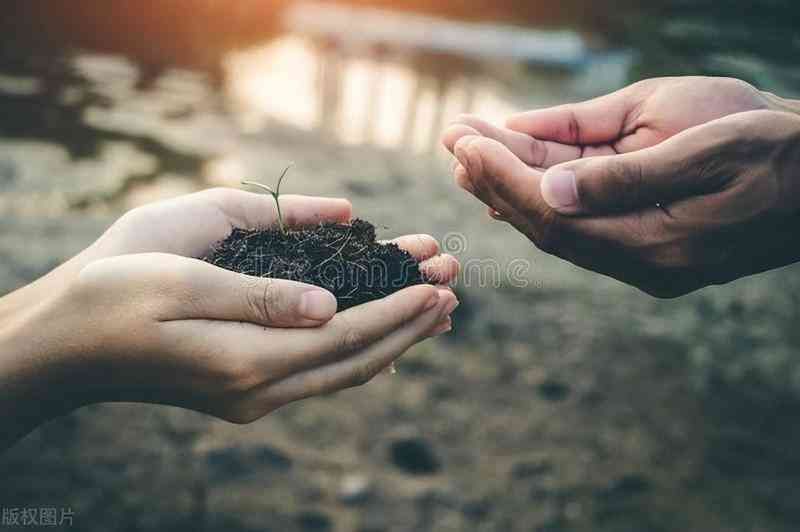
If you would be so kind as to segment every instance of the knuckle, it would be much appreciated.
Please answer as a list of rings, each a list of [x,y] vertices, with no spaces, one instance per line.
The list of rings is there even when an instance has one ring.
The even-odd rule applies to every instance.
[[[237,397],[246,396],[263,381],[252,372],[240,367],[238,367],[224,372],[222,380],[223,384],[223,388],[227,394]]]
[[[717,91],[724,94],[738,94],[742,96],[749,96],[757,94],[757,89],[749,83],[740,79],[729,77],[721,77],[717,78],[712,78],[712,82],[716,87]]]
[[[529,155],[528,153],[529,163],[535,166],[544,166],[548,159],[549,155],[549,150],[547,144],[544,142],[531,138],[529,142]]]
[[[624,202],[623,208],[634,205],[641,205],[644,200],[645,181],[642,164],[635,158],[629,158],[611,157],[607,159],[606,168],[606,178],[608,183],[621,193],[617,196]],[[582,191],[579,184],[579,198]]]
[[[109,279],[105,267],[107,263],[108,259],[100,259],[100,260],[92,262],[83,267],[72,284],[73,292],[78,295],[87,296],[92,294]]]
[[[244,357],[234,353],[228,352],[224,353],[211,353],[210,360],[216,361],[207,369],[210,378],[220,390],[232,398],[246,396],[255,388],[262,384],[263,380],[256,365],[251,362]]]
[[[668,230],[664,225],[661,218],[651,216],[645,211],[640,211],[625,217],[621,224],[622,230],[619,235],[620,241],[626,249],[638,254],[644,261],[651,264],[658,265],[661,259],[678,249],[682,249],[683,242],[676,242],[671,239]]]
[[[349,328],[346,332],[342,340],[342,346],[343,350],[350,352],[358,350],[362,348],[367,344],[363,334],[358,330],[354,328]]]
[[[368,341],[365,334],[361,330],[349,323],[345,322],[343,329],[339,337],[340,338],[337,347],[337,352],[342,353],[348,353],[357,351],[363,348],[367,345]]]
[[[364,364],[357,367],[354,371],[352,377],[348,383],[349,387],[356,387],[365,385],[371,381],[379,371],[379,369],[375,369],[373,364]]]
[[[266,323],[271,323],[277,316],[280,305],[281,294],[278,284],[272,279],[264,278],[262,279],[253,279],[246,284],[245,292],[246,296],[246,303],[250,314],[257,322]]]
[[[579,144],[582,137],[581,126],[580,122],[575,111],[573,109],[568,115],[567,126],[566,124],[567,130],[566,131],[568,142],[572,144]]]
[[[625,238],[629,246],[644,245],[653,240],[650,234],[650,229],[643,215],[639,212],[627,217],[622,225],[624,228]]]

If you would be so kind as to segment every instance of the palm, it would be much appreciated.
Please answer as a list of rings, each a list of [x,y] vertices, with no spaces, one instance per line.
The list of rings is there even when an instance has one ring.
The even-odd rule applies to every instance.
[[[643,83],[641,89],[642,95],[632,100],[633,106],[618,132],[618,138],[612,140],[608,143],[619,153],[626,153],[653,146],[687,129],[736,113],[767,108],[767,103],[762,94],[748,84],[732,79],[686,77],[686,78],[661,79]]]
[[[746,83],[728,78],[685,77],[647,80],[594,100],[527,112],[512,116],[507,121],[507,127],[497,127],[475,116],[463,116],[444,134],[443,142],[452,152],[457,140],[468,135],[481,135],[499,141],[528,166],[537,169],[546,169],[555,165],[581,158],[631,152],[653,146],[685,130],[734,113],[768,108],[770,104],[767,96]]]
[[[277,223],[277,210],[275,202],[270,196],[233,189],[212,189],[174,199],[151,204],[130,212],[113,225],[103,237],[72,264],[75,274],[83,266],[94,260],[113,256],[146,253],[161,253],[198,258],[204,256],[214,244],[226,238],[234,227],[249,228],[271,227]],[[284,222],[289,226],[314,226],[322,222],[348,222],[352,216],[352,208],[348,200],[294,195],[281,195],[280,202]],[[446,256],[434,258],[440,251],[434,238],[424,235],[406,235],[393,241],[419,260],[429,278],[448,283],[457,275],[458,265],[454,258]]]

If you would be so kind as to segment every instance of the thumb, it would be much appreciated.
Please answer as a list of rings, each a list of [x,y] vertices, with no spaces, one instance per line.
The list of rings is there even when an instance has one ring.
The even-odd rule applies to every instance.
[[[171,319],[201,319],[248,322],[271,327],[315,327],[328,321],[336,314],[337,302],[332,293],[313,285],[281,279],[255,277],[226,270],[195,259],[185,259],[181,264],[179,276],[163,276],[175,280],[182,286],[164,288],[163,293],[177,295],[175,303],[171,310]]]
[[[547,170],[542,177],[540,185],[542,197],[549,206],[563,214],[602,214],[635,210],[673,201],[695,193],[701,187],[696,172],[692,172],[683,157],[673,155],[669,146],[662,145],[626,154],[595,157],[560,164]]]

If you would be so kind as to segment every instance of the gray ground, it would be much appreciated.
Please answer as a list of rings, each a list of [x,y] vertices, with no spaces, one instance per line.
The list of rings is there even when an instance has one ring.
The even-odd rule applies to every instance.
[[[493,258],[504,268],[515,259],[531,260],[524,288],[504,280],[497,286],[479,287],[474,276],[457,287],[462,299],[453,334],[418,345],[398,365],[398,375],[381,375],[369,386],[289,406],[248,427],[235,426],[176,408],[136,405],[96,405],[42,427],[0,458],[0,507],[70,507],[77,530],[323,530],[662,531],[791,531],[800,527],[800,507],[796,495],[800,431],[793,416],[800,401],[800,367],[797,363],[800,269],[790,268],[672,301],[659,301],[541,254],[508,227],[488,219],[477,203],[453,188],[441,162],[366,148],[344,148],[276,125],[261,134],[238,134],[212,98],[184,101],[160,97],[157,89],[137,89],[129,86],[98,96],[107,86],[76,89],[77,106],[47,104],[53,100],[6,85],[0,103],[7,113],[26,102],[48,116],[51,135],[31,135],[22,120],[0,144],[0,294],[32,280],[92,241],[121,210],[143,201],[220,183],[208,162],[233,155],[257,175],[276,173],[287,160],[298,163],[286,190],[352,197],[359,215],[387,227],[384,236],[423,231],[455,245],[463,262]],[[224,154],[207,142],[210,132],[232,142]],[[151,112],[127,112],[139,102],[149,104]],[[198,91],[214,92],[201,80],[193,80]]]

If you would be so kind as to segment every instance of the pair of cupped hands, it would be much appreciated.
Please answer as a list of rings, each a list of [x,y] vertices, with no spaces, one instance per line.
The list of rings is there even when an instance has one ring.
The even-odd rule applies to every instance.
[[[337,313],[335,297],[320,288],[283,280],[255,278],[219,269],[198,259],[235,227],[253,228],[274,225],[277,215],[268,197],[232,189],[214,189],[135,209],[122,217],[92,246],[36,282],[0,299],[0,403],[17,405],[2,439],[9,443],[44,420],[92,402],[133,401],[178,405],[239,423],[253,421],[289,402],[367,382],[415,343],[451,330],[451,314],[459,302],[448,286],[459,273],[456,258],[440,254],[436,240],[427,235],[404,236],[394,241],[419,260],[426,276],[440,284],[409,287],[383,299]],[[794,241],[800,124],[789,103],[736,80],[705,78],[650,79],[596,100],[515,115],[502,128],[467,115],[447,129],[442,140],[458,160],[454,172],[457,183],[487,205],[492,217],[508,222],[546,251],[661,296],[670,296],[796,261]],[[341,199],[283,196],[281,203],[288,226],[298,226],[351,219],[351,203]]]

